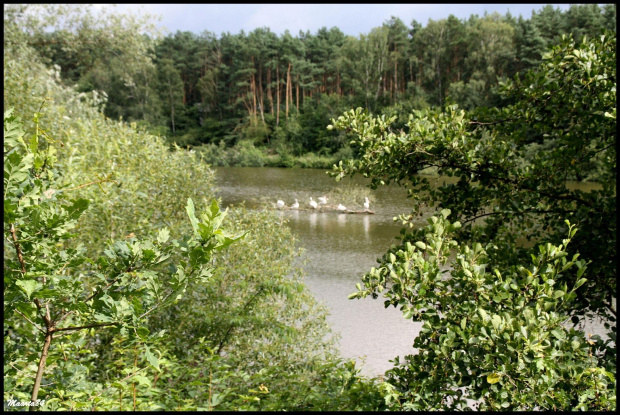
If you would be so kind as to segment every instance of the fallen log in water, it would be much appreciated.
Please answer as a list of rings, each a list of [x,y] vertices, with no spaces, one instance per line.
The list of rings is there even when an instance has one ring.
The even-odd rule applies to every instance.
[[[340,211],[340,213],[355,214],[375,214],[375,212],[370,210],[363,210],[355,211],[351,210],[348,210],[344,211]]]

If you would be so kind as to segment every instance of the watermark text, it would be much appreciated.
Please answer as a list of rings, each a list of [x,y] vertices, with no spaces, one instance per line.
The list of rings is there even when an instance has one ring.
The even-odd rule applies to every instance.
[[[35,401],[20,401],[13,399],[11,399],[7,401],[7,405],[10,406],[16,407],[27,406],[42,406],[45,404],[45,400],[41,400],[39,399]]]

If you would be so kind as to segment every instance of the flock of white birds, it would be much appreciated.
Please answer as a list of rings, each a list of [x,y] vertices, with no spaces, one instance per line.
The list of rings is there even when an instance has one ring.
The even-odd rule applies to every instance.
[[[310,199],[309,204],[312,209],[317,209],[322,206],[327,205],[328,198],[324,196],[320,196],[322,197],[318,197],[318,204],[311,196]],[[276,205],[277,208],[280,209],[284,208],[286,205],[283,200],[277,200]],[[370,204],[369,200],[366,196],[363,204],[365,211],[369,210]],[[289,208],[292,209],[299,209],[300,206],[297,198],[295,201]],[[339,211],[347,211],[346,207],[340,203],[336,208]]]

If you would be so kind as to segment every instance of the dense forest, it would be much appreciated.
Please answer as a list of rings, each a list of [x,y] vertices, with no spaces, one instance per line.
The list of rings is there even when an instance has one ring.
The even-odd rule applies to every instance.
[[[572,34],[575,39],[599,37],[603,29],[616,30],[616,5],[572,5],[566,12],[548,5],[526,18],[495,14],[459,19],[453,16],[423,24],[414,20],[408,24],[396,17],[358,37],[345,35],[336,27],[319,29],[315,34],[301,32],[296,36],[288,32],[278,36],[265,27],[245,33],[178,32],[161,37],[145,20],[106,21],[104,17],[92,17],[88,25],[76,26],[74,31],[61,30],[33,33],[30,41],[49,65],[58,65],[63,82],[85,92],[96,90],[106,93],[105,113],[109,118],[136,122],[182,146],[200,147],[212,164],[330,167],[334,161],[355,156],[345,135],[324,129],[330,119],[351,108],[364,107],[376,114],[394,115],[451,102],[467,109],[499,105],[498,82],[539,65],[548,47],[558,42],[563,34]],[[98,34],[92,31],[93,27],[105,28]],[[132,31],[144,34],[133,39]]]
[[[574,5],[564,13],[548,5],[527,19],[496,15],[405,24],[396,17],[359,38],[346,36],[335,28],[278,37],[266,28],[236,35],[186,32],[161,37],[147,16],[96,14],[79,5],[4,5],[4,410],[89,410],[329,410],[616,410],[616,66],[615,5]],[[213,164],[315,166],[337,161],[331,172],[337,181],[348,175],[363,174],[374,188],[396,182],[408,189],[412,209],[396,218],[404,226],[398,239],[361,280],[351,298],[380,297],[386,307],[398,307],[406,319],[423,323],[411,352],[380,377],[363,377],[354,360],[341,359],[327,321],[327,312],[306,287],[297,237],[274,210],[237,207],[222,211],[215,196]],[[606,337],[584,333],[580,322],[589,317],[603,318]],[[597,180],[597,190],[568,189],[567,179]],[[432,188],[423,170],[457,180]],[[432,209],[423,226],[414,225],[424,209]]]

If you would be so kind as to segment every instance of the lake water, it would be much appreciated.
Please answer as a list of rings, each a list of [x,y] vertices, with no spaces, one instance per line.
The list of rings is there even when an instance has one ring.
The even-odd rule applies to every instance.
[[[362,365],[362,373],[375,376],[383,373],[392,366],[391,359],[413,353],[412,344],[422,324],[404,319],[400,311],[392,307],[385,310],[382,299],[347,300],[347,295],[356,291],[355,285],[370,268],[377,265],[377,260],[392,244],[396,244],[401,226],[393,221],[394,216],[411,211],[411,204],[403,187],[385,186],[372,190],[366,186],[369,181],[363,177],[345,178],[338,183],[323,170],[311,169],[260,168],[246,167],[216,167],[217,196],[221,198],[223,206],[245,202],[248,208],[263,208],[266,202],[274,204],[279,198],[289,206],[298,198],[301,211],[283,209],[279,213],[289,219],[288,224],[304,249],[306,284],[318,300],[323,302],[330,311],[329,322],[334,332],[340,335],[340,350],[343,357],[357,359]],[[376,214],[341,214],[331,211],[308,211],[310,196],[316,201],[322,195],[328,196],[328,206],[343,203],[349,210],[363,210],[364,196],[371,199],[370,209]],[[587,323],[592,332],[603,335],[600,324]],[[584,189],[584,183],[575,183],[570,186]],[[429,213],[420,219],[419,225],[424,225]]]

